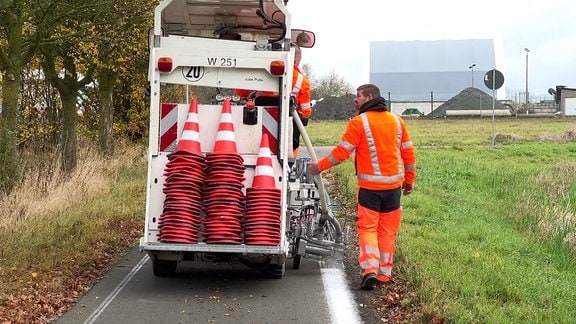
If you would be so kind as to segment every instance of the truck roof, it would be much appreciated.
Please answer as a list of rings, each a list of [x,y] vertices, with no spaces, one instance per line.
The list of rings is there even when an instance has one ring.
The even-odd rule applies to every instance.
[[[170,35],[213,37],[219,37],[223,34],[231,33],[244,35],[249,34],[255,37],[269,37],[282,34],[282,28],[273,22],[286,23],[286,9],[280,0],[164,0],[165,7],[162,13],[161,23],[164,33]],[[260,2],[262,2],[264,15],[274,21],[268,21],[260,15]]]

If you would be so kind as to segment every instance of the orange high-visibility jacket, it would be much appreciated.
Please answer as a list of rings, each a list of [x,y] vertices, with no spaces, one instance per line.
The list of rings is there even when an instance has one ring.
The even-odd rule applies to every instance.
[[[307,77],[302,74],[297,66],[294,66],[292,85],[291,94],[295,96],[297,105],[296,107],[297,111],[301,113],[304,118],[309,118],[312,112],[311,107],[311,88],[310,83]],[[243,98],[248,98],[252,91],[244,89],[236,89],[235,91],[237,95]],[[258,91],[255,96],[276,96],[279,94],[276,92],[264,91],[262,92]]]
[[[404,120],[398,115],[385,111],[367,111],[356,116],[350,120],[339,144],[332,150],[330,154],[318,162],[318,168],[323,171],[340,163],[349,158],[354,151],[356,172],[359,187],[374,190],[386,190],[398,188],[405,182],[413,185],[415,178],[415,150],[412,144],[409,133]]]
[[[312,112],[311,107],[311,87],[309,81],[295,64],[293,73],[292,90],[292,95],[294,95],[296,99],[297,106],[296,107],[297,111],[301,113],[304,118],[309,118]]]

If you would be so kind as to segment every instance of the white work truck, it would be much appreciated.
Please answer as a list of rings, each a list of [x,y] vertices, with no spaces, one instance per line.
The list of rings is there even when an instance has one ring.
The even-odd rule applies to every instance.
[[[287,259],[293,259],[292,267],[299,269],[301,257],[337,261],[342,259],[344,242],[342,230],[332,211],[329,196],[325,191],[320,177],[312,178],[306,172],[307,158],[293,160],[291,142],[293,122],[301,129],[306,144],[314,159],[313,150],[300,120],[291,105],[291,88],[294,54],[291,43],[307,48],[314,46],[315,35],[308,31],[291,29],[287,1],[271,0],[162,0],[155,10],[154,26],[149,35],[150,48],[149,71],[150,93],[150,115],[146,209],[144,234],[140,241],[140,250],[150,254],[155,276],[166,276],[175,272],[180,261],[209,261],[240,262],[260,272],[266,277],[281,278],[285,271]],[[261,159],[270,160],[272,175],[274,184],[272,189],[253,188]],[[274,93],[273,97],[239,98],[234,89],[248,89],[256,93]],[[253,206],[264,205],[249,222],[248,217],[255,207],[249,207],[251,193],[259,197]],[[215,152],[223,135],[231,152]],[[209,165],[215,160],[236,165],[222,167]],[[199,152],[189,153],[184,147],[200,147]],[[229,194],[212,196],[212,188]],[[261,147],[265,136],[268,147]]]

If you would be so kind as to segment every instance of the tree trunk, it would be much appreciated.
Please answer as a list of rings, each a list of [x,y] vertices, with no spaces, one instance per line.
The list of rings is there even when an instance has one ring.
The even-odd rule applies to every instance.
[[[77,142],[76,119],[77,115],[76,108],[76,94],[62,94],[61,91],[62,109],[62,128],[63,126],[61,141],[62,162],[61,167],[64,172],[69,173],[73,171],[77,164]]]
[[[17,137],[16,133],[18,112],[18,103],[19,89],[21,82],[21,78],[19,73],[9,72],[4,77],[2,85],[2,111],[0,123],[0,160],[2,167],[0,170],[0,192],[5,193],[9,193],[14,187],[18,181],[18,163],[16,146],[17,144]]]
[[[58,93],[57,89],[47,85],[46,88],[47,88],[45,96],[47,105],[45,113],[48,125],[50,126],[49,130],[49,134],[50,146],[55,147],[59,144],[59,136],[61,128],[61,112],[58,108],[60,107],[61,101],[58,97],[59,91]]]
[[[21,83],[20,71],[10,71],[5,74],[2,85],[2,127],[12,133],[16,134],[18,115],[18,106],[19,90]],[[13,136],[10,144],[8,144],[12,155],[15,155],[16,147],[15,136]]]
[[[112,155],[114,150],[113,135],[113,117],[114,113],[113,102],[113,93],[114,83],[116,76],[114,72],[108,69],[100,71],[98,77],[99,93],[98,91],[100,112],[99,117],[99,151],[102,156],[108,156]]]

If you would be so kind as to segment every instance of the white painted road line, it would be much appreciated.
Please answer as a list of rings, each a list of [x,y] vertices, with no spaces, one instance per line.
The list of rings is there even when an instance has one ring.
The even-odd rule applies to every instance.
[[[359,316],[353,296],[348,288],[348,284],[345,275],[341,269],[333,268],[322,268],[321,271],[323,283],[331,318],[331,323],[354,324],[362,322]]]
[[[145,263],[149,260],[149,256],[145,255],[134,267],[106,298],[94,311],[84,322],[84,324],[90,324],[94,323],[111,302],[112,302],[125,286],[129,282]]]

